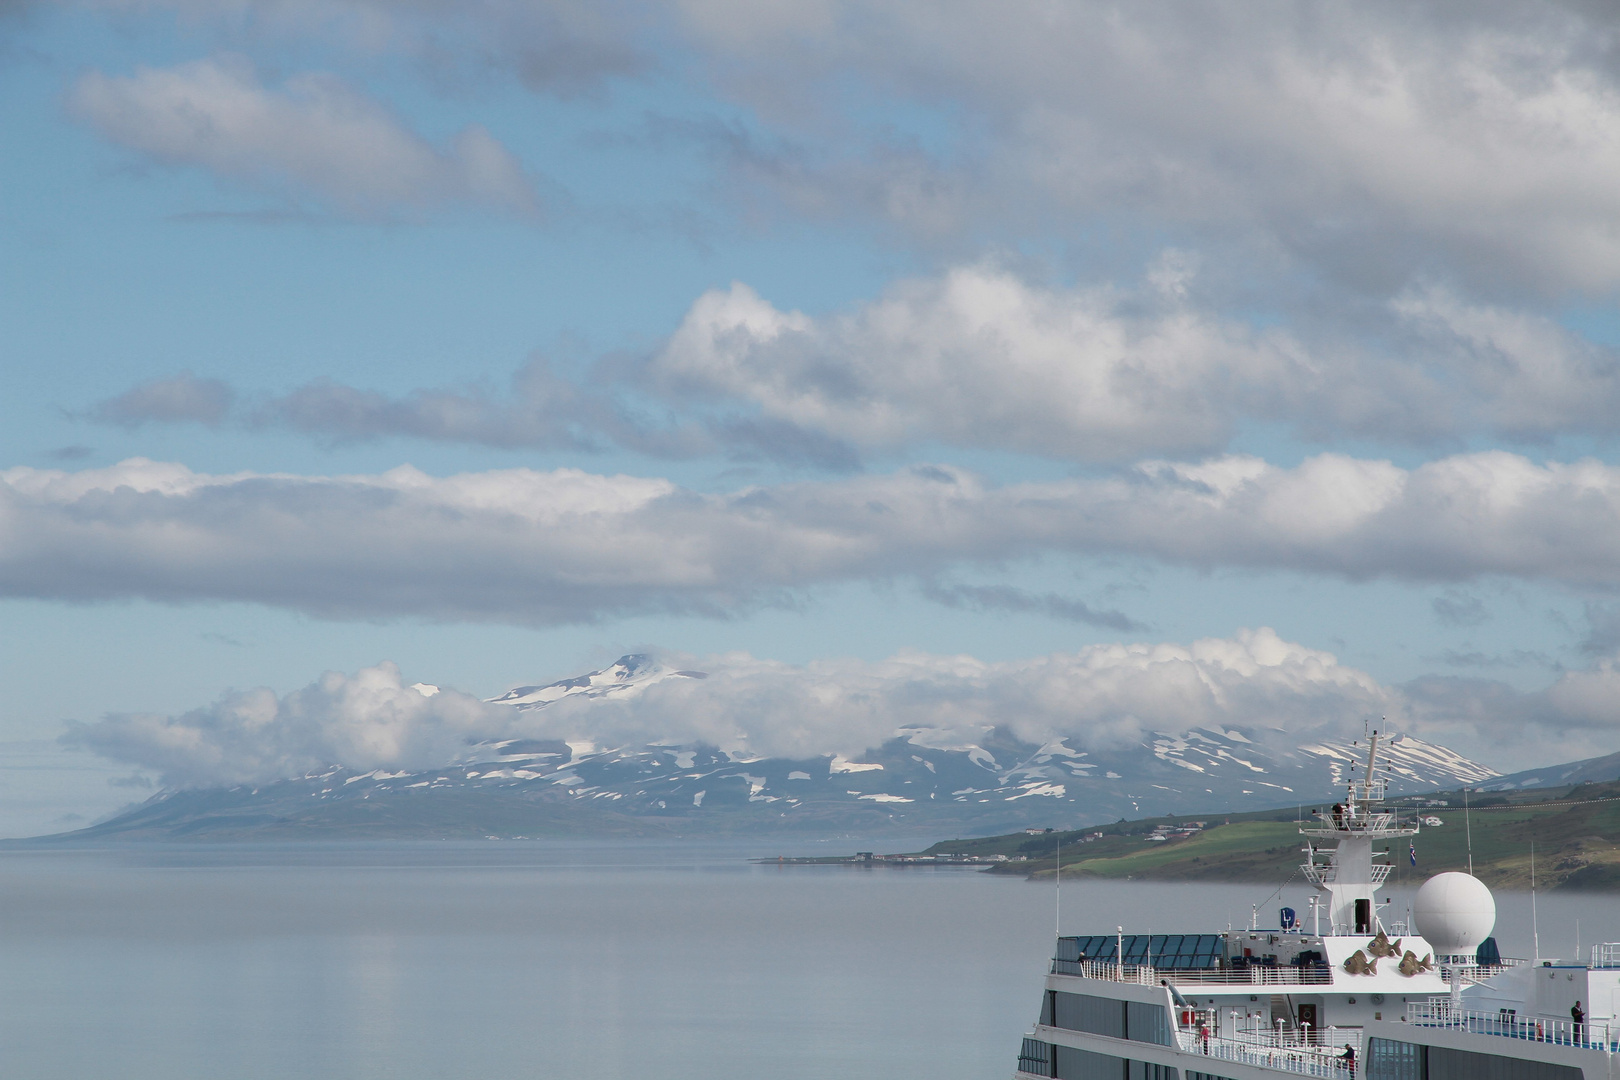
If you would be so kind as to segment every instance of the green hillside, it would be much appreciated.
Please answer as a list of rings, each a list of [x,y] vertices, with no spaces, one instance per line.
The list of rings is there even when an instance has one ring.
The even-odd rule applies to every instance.
[[[1470,796],[1466,816],[1460,791],[1399,800],[1390,804],[1404,816],[1438,819],[1439,825],[1423,825],[1414,840],[1419,864],[1410,866],[1405,841],[1391,841],[1392,884],[1418,883],[1438,871],[1467,869],[1470,833],[1474,873],[1492,887],[1528,889],[1533,845],[1538,888],[1620,890],[1620,781],[1564,789]],[[991,871],[1040,877],[1053,874],[1060,844],[1063,874],[1125,879],[1282,881],[1292,876],[1303,857],[1297,819],[1314,809],[1308,806],[1297,810],[1152,818],[1072,831],[943,841],[922,853],[1008,857]]]

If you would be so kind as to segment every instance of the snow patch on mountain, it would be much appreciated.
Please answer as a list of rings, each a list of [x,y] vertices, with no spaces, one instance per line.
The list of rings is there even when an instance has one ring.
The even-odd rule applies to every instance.
[[[561,680],[548,684],[516,687],[497,697],[486,699],[491,704],[509,705],[524,711],[539,709],[566,698],[600,698],[610,696],[630,697],[643,693],[648,687],[669,679],[703,680],[708,677],[707,672],[671,669],[647,654],[632,654],[622,657],[610,667],[571,679]]]

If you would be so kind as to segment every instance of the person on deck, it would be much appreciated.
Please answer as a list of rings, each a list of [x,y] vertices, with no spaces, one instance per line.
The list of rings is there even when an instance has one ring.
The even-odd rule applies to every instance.
[[[1345,1062],[1352,1077],[1355,1075],[1356,1053],[1354,1046],[1346,1043],[1343,1054],[1339,1055],[1339,1059]]]
[[[1573,1041],[1577,1044],[1583,1043],[1583,1031],[1585,1016],[1581,1003],[1578,999],[1570,1010],[1573,1023]]]

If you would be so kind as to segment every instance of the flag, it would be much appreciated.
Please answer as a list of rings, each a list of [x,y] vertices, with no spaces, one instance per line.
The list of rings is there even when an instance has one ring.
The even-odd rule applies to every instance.
[[[1417,864],[1415,849],[1415,842],[1409,843],[1409,857],[1411,865],[1415,867]]]

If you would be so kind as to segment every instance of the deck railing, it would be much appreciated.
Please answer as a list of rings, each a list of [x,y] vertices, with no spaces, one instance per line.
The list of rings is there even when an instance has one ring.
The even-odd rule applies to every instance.
[[[1620,967],[1620,943],[1610,943],[1595,944],[1591,948],[1591,960],[1590,967],[1595,968],[1613,968]]]
[[[1489,1013],[1453,1009],[1449,1001],[1434,1000],[1426,1002],[1411,1002],[1406,1005],[1405,1018],[1408,1023],[1426,1027],[1448,1028],[1474,1034],[1497,1036],[1616,1052],[1620,1052],[1620,1031],[1609,1021],[1575,1023],[1573,1019],[1567,1020],[1520,1016],[1510,1009]]]
[[[1359,1028],[1344,1028],[1333,1026],[1323,1028],[1309,1027],[1266,1026],[1257,1024],[1251,1027],[1238,1027],[1228,1035],[1233,1041],[1249,1045],[1280,1049],[1303,1048],[1331,1049],[1335,1053],[1341,1052],[1346,1045],[1351,1046],[1360,1055],[1362,1048],[1363,1030]]]
[[[1252,965],[1242,968],[1191,970],[1160,970],[1160,976],[1175,985],[1242,984],[1261,985],[1329,985],[1333,981],[1331,969],[1326,964],[1314,965]]]
[[[1503,957],[1497,965],[1458,964],[1442,963],[1439,968],[1441,975],[1448,983],[1459,977],[1471,982],[1482,982],[1501,973],[1508,968],[1530,965],[1531,961],[1520,959]]]
[[[1162,973],[1147,965],[1119,965],[1115,963],[1087,960],[1067,960],[1053,959],[1051,969],[1052,974],[1070,975],[1113,982],[1123,982],[1141,985],[1157,986],[1170,973]]]
[[[1157,968],[1147,965],[1125,965],[1123,979],[1118,964],[1099,961],[1053,959],[1050,970],[1052,974],[1070,975],[1109,981],[1122,981],[1144,985],[1158,985],[1164,981],[1176,986],[1195,985],[1329,985],[1333,982],[1331,969],[1325,965],[1252,965],[1242,968],[1206,969],[1181,969]]]
[[[1286,1071],[1297,1075],[1335,1080],[1348,1080],[1354,1075],[1350,1064],[1339,1057],[1333,1048],[1325,1047],[1319,1049],[1308,1046],[1283,1046],[1213,1037],[1205,1039],[1196,1033],[1177,1031],[1178,1049],[1184,1052],[1204,1055],[1213,1061],[1224,1061]]]

